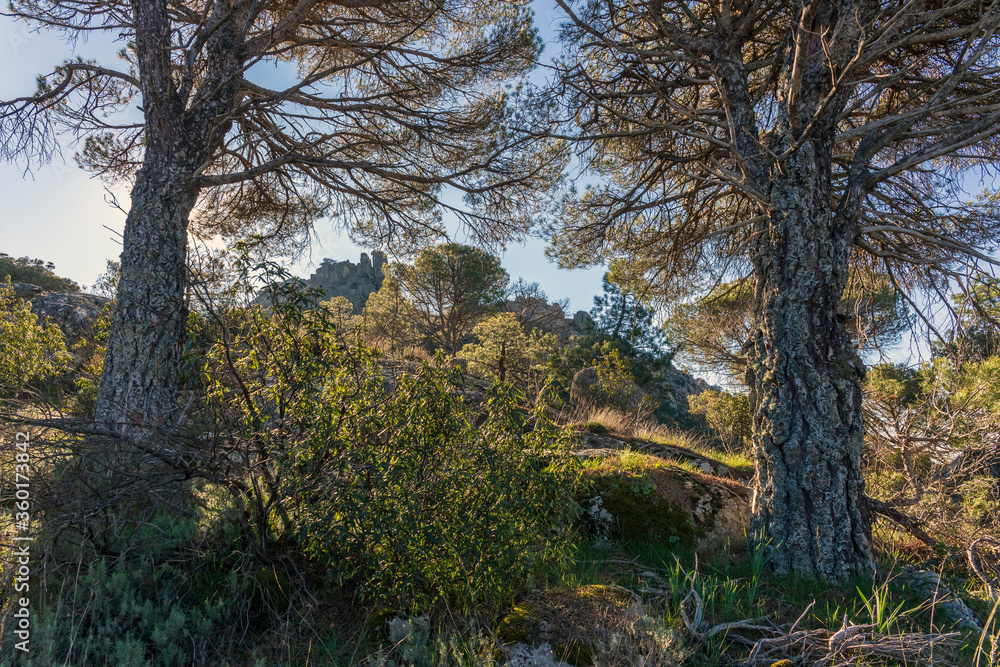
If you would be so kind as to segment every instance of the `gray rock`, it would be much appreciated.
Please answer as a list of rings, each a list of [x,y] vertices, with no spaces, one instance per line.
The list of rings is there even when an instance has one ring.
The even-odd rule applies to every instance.
[[[60,328],[68,342],[73,342],[91,333],[94,325],[110,300],[96,295],[73,292],[43,292],[30,299],[33,312],[48,319]]]
[[[624,450],[634,451],[653,456],[669,461],[685,463],[696,466],[704,474],[735,480],[749,480],[753,474],[733,468],[722,462],[683,448],[632,438],[626,440],[614,437],[583,432],[578,437],[580,448],[574,454],[581,459],[617,457]]]
[[[667,402],[668,412],[675,417],[687,414],[689,409],[688,398],[693,395],[697,395],[707,390],[722,391],[719,387],[710,384],[701,378],[697,378],[685,371],[670,365],[666,370],[657,391],[661,398]]]
[[[561,334],[567,338],[573,336],[582,337],[594,334],[595,324],[589,313],[581,310],[576,312],[572,318],[565,318],[564,325]]]
[[[526,330],[537,329],[545,333],[552,333],[563,339],[567,338],[567,330],[570,319],[566,318],[562,305],[558,303],[550,303],[542,298],[520,296],[514,299],[509,299],[504,302],[504,311],[513,314]]]
[[[588,367],[576,372],[573,377],[571,385],[570,394],[571,402],[575,405],[581,405],[585,403],[590,403],[594,401],[595,388],[598,382],[598,377],[596,371],[593,367]]]
[[[626,465],[622,459],[622,450],[592,449],[575,452],[582,459],[602,459],[602,466],[585,468],[584,473],[591,485],[577,499],[584,511],[579,524],[585,533],[602,541],[626,542],[656,540],[675,542],[680,549],[692,548],[703,554],[717,552],[721,549],[739,549],[743,543],[749,521],[751,492],[746,486],[734,480],[696,472],[674,465],[665,465],[660,456],[643,452],[632,452]]]
[[[399,617],[394,618],[389,621],[389,639],[395,645],[415,633],[420,633],[425,636],[429,633],[430,625],[430,619],[426,616],[422,616],[415,618],[410,618],[406,619]]]
[[[953,592],[937,573],[927,570],[914,569],[905,572],[904,576],[910,583],[919,596],[932,602],[939,610],[943,611],[952,623],[963,630],[975,633],[981,632],[983,628],[975,614],[961,598]]]
[[[24,283],[12,283],[10,287],[14,290],[14,293],[17,298],[26,299],[30,299],[45,293],[44,289],[36,285]]]
[[[348,260],[336,261],[326,258],[306,282],[310,287],[320,287],[328,299],[337,296],[346,297],[352,304],[354,314],[360,314],[367,302],[369,296],[380,289],[384,279],[383,270],[387,262],[386,254],[375,250],[371,259],[367,253],[362,253],[358,265]]]
[[[354,315],[360,314],[367,302],[370,295],[380,289],[384,280],[384,270],[387,260],[385,253],[375,250],[372,256],[374,260],[366,253],[362,253],[359,263],[355,264],[349,260],[337,261],[328,258],[324,260],[312,275],[304,281],[306,286],[321,289],[327,299],[340,296],[346,298],[352,305]],[[266,306],[269,302],[267,292],[260,292],[254,302]]]
[[[507,660],[504,664],[508,667],[573,667],[567,663],[557,660],[554,656],[550,645],[546,643],[534,647],[524,643],[516,643],[506,648]]]

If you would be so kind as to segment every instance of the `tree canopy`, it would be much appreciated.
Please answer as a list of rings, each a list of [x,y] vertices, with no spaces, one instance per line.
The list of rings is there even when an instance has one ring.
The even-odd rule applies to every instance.
[[[860,382],[866,370],[847,331],[841,300],[851,282],[875,284],[882,276],[917,313],[919,291],[936,298],[993,264],[1000,223],[995,196],[968,200],[961,196],[962,175],[970,167],[994,165],[1000,157],[1000,6],[959,0],[925,3],[832,0],[683,2],[595,0],[578,3],[556,0],[570,18],[561,35],[567,53],[556,65],[558,92],[562,93],[561,136],[574,142],[582,165],[597,177],[582,193],[570,192],[551,231],[555,251],[566,265],[585,265],[601,258],[623,258],[666,299],[709,293],[717,284],[743,278],[752,279],[751,323],[744,346],[758,474],[754,524],[777,571],[841,581],[874,568],[861,461],[863,449]]]
[[[124,233],[121,277],[98,400],[98,418],[119,430],[129,423],[155,427],[168,422],[176,407],[177,369],[185,319],[185,260],[188,234],[265,240],[271,249],[298,240],[314,221],[328,215],[355,237],[403,251],[442,235],[441,209],[448,208],[490,242],[523,232],[533,222],[535,186],[557,175],[562,163],[556,152],[525,151],[528,140],[505,129],[514,114],[504,82],[529,70],[540,47],[527,7],[517,0],[481,4],[458,0],[400,2],[396,0],[199,1],[194,3],[63,0],[14,0],[8,14],[33,26],[61,31],[71,40],[93,31],[110,33],[126,45],[117,64],[72,60],[41,76],[34,94],[0,103],[0,159],[46,160],[59,150],[57,137],[66,132],[86,139],[77,162],[108,180],[132,183],[131,205]],[[465,197],[463,205],[447,204],[441,195],[447,190]],[[283,65],[273,77],[264,75],[264,65]]]
[[[398,264],[392,267],[391,276],[405,299],[404,318],[427,339],[430,346],[442,349],[449,353],[457,352],[483,317],[501,309],[509,280],[509,276],[498,259],[482,249],[456,243],[446,243],[420,251],[412,265]]]
[[[561,36],[567,52],[556,68],[566,105],[565,136],[574,139],[586,166],[601,181],[565,201],[564,214],[552,231],[562,262],[581,266],[609,256],[625,257],[668,294],[704,293],[721,276],[747,277],[753,269],[747,257],[765,215],[775,205],[769,184],[802,168],[788,162],[817,142],[829,147],[823,170],[832,222],[850,225],[852,271],[881,271],[904,295],[922,287],[933,293],[943,288],[942,277],[964,282],[970,265],[992,264],[999,221],[996,196],[963,197],[962,178],[970,167],[993,165],[1000,157],[1000,68],[997,6],[953,0],[930,4],[863,2],[758,2],[686,3],[593,1],[578,3],[557,0],[570,19]]]
[[[666,333],[677,346],[680,356],[704,369],[719,374],[735,385],[744,385],[747,359],[744,347],[752,331],[754,285],[747,279],[738,279],[718,286],[702,297],[673,305],[664,326]],[[839,305],[848,335],[861,352],[870,355],[885,353],[902,340],[903,334],[911,327],[911,316],[903,298],[884,279],[880,285],[848,285]]]
[[[590,311],[597,333],[621,345],[626,355],[633,357],[643,357],[649,360],[669,359],[672,355],[668,350],[669,344],[660,327],[653,321],[654,311],[643,304],[639,297],[612,272],[607,272],[602,279],[602,294],[594,297],[594,306]]]
[[[54,264],[40,259],[25,257],[15,258],[5,253],[0,253],[0,281],[9,278],[12,283],[27,283],[52,291],[60,291],[79,292],[80,288],[78,284],[70,279],[61,277],[56,274]]]

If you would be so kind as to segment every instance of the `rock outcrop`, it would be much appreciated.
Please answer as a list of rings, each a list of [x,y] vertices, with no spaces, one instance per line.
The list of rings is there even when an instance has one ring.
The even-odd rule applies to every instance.
[[[505,646],[509,661],[507,665],[550,667],[569,665],[575,667],[598,664],[616,664],[623,648],[633,648],[632,652],[645,654],[641,633],[636,630],[645,614],[645,609],[638,595],[618,586],[588,585],[573,589],[538,591],[518,604],[498,625],[497,637]]]
[[[354,314],[360,314],[367,302],[369,296],[380,289],[384,279],[383,271],[388,259],[383,252],[375,251],[370,259],[368,253],[362,253],[359,263],[355,264],[349,260],[337,261],[325,258],[317,270],[305,282],[311,287],[317,287],[323,290],[327,298],[339,296],[347,298],[352,304]]]
[[[976,615],[962,599],[951,590],[947,584],[938,573],[928,570],[922,570],[916,567],[904,569],[901,576],[905,588],[911,589],[916,596],[930,602],[929,606],[934,607],[943,612],[947,622],[962,630],[976,634],[981,633],[983,629],[982,625]]]
[[[26,283],[13,283],[11,287],[16,297],[28,301],[33,312],[43,321],[48,321],[59,327],[68,343],[71,344],[90,334],[110,299],[104,297],[80,292],[50,292],[41,287]]]
[[[14,290],[14,294],[17,298],[26,299],[31,299],[46,293],[46,290],[36,285],[25,283],[11,283],[10,288]]]
[[[736,468],[705,455],[680,446],[667,444],[636,438],[625,438],[608,435],[592,433],[584,431],[577,435],[581,447],[576,451],[576,455],[583,459],[608,456],[615,451],[632,451],[657,457],[664,460],[677,462],[698,468],[704,474],[746,482],[752,478],[753,471],[742,468]]]
[[[690,471],[656,457],[638,453],[612,450],[590,450],[579,453],[598,460],[596,465],[586,465],[584,470],[591,483],[590,490],[579,500],[585,511],[583,518],[585,531],[597,539],[623,541],[662,542],[680,549],[694,549],[700,552],[712,552],[728,545],[732,548],[742,543],[749,519],[750,490],[736,481]]]
[[[538,329],[543,332],[555,334],[561,341],[566,342],[572,337],[583,337],[593,334],[595,329],[594,321],[589,313],[585,311],[578,311],[571,317],[567,317],[562,304],[558,303],[551,303],[544,299],[533,297],[521,297],[514,299],[509,299],[504,302],[504,310],[514,314],[526,329]]]
[[[82,337],[90,334],[94,325],[109,301],[106,297],[77,292],[43,292],[29,299],[35,313],[50,320],[60,328],[68,342],[74,342]]]
[[[688,398],[708,390],[720,391],[719,387],[710,384],[701,378],[697,378],[685,371],[670,365],[665,372],[662,380],[659,384],[657,393],[661,399],[666,402],[667,412],[674,418],[688,413]]]
[[[566,338],[573,336],[583,337],[592,334],[595,329],[595,324],[593,319],[589,313],[581,310],[576,312],[572,318],[564,318],[563,334]]]
[[[537,329],[545,333],[551,333],[564,338],[567,319],[561,303],[549,303],[545,298],[533,296],[518,295],[504,302],[504,311],[513,314],[526,330]]]

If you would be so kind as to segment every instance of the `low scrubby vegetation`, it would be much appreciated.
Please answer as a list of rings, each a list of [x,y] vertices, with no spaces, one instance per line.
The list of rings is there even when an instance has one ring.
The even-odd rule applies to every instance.
[[[766,543],[748,534],[754,467],[747,396],[714,388],[692,395],[685,416],[669,418],[662,380],[670,352],[636,345],[636,327],[650,326],[645,310],[624,339],[601,327],[623,317],[613,289],[598,306],[592,332],[570,338],[536,327],[495,303],[484,303],[449,354],[390,298],[374,294],[371,311],[352,315],[350,303],[308,289],[271,264],[253,265],[243,258],[195,294],[184,358],[182,411],[171,429],[128,438],[104,431],[89,420],[107,326],[98,321],[89,338],[67,348],[58,329],[34,316],[28,303],[4,292],[0,340],[5,349],[2,519],[6,543],[17,533],[15,431],[31,432],[32,546],[32,650],[25,661],[12,647],[14,598],[4,597],[1,664],[160,665],[518,665],[554,658],[572,665],[881,664],[996,665],[998,486],[988,467],[994,465],[995,357],[958,366],[941,359],[917,370],[883,365],[869,374],[866,399],[871,416],[866,468],[876,515],[877,576],[840,586],[776,576],[768,570]],[[585,369],[593,370],[585,401],[572,401],[571,386]],[[18,564],[7,558],[1,571],[5,591],[13,590]]]

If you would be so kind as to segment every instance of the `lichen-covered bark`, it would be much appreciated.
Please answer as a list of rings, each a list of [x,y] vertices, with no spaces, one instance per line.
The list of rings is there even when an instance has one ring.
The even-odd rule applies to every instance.
[[[205,66],[193,90],[179,90],[172,76],[171,61],[163,56],[163,45],[170,43],[170,20],[166,0],[144,0],[133,4],[136,26],[136,58],[143,99],[145,152],[131,195],[131,207],[126,221],[116,304],[95,409],[95,420],[116,431],[136,435],[169,426],[176,410],[180,355],[185,333],[186,248],[189,216],[200,191],[198,172],[222,144],[238,99],[242,78],[241,30],[249,11],[246,5],[228,9],[220,2],[209,20],[213,27],[205,44]]]
[[[132,206],[126,222],[121,260],[122,272],[116,297],[116,305],[100,383],[95,416],[98,421],[119,430],[166,426],[176,405],[181,347],[187,315],[185,304],[187,222],[197,194],[190,176],[163,173],[147,159],[132,192]]]
[[[752,253],[756,277],[753,332],[749,342],[747,379],[754,419],[754,436],[758,475],[752,527],[766,537],[772,565],[777,572],[840,582],[874,567],[863,502],[864,484],[861,468],[863,434],[860,381],[865,370],[836,312],[847,278],[849,256],[855,230],[830,214],[830,157],[807,141],[785,164],[781,174],[772,177],[769,194],[772,208],[767,220],[759,225]]]

